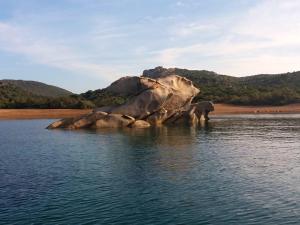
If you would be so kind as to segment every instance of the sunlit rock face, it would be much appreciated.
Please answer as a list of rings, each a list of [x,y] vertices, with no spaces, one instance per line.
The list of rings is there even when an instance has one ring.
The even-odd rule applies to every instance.
[[[144,128],[164,124],[183,124],[194,125],[198,123],[203,114],[207,120],[207,115],[210,110],[207,104],[193,105],[191,103],[193,99],[200,91],[195,87],[191,81],[183,77],[173,74],[154,79],[145,77],[124,77],[112,83],[106,90],[112,93],[129,97],[127,102],[119,106],[107,106],[96,109],[91,113],[78,118],[64,119],[53,123],[48,126],[49,129],[60,128],[72,129],[87,128],[105,128],[109,127],[114,128],[124,127],[139,128]]]
[[[167,112],[174,111],[185,108],[188,108],[192,100],[199,92],[197,88],[193,86],[192,82],[182,77],[175,75],[171,75],[166,77],[157,79],[152,79],[143,77],[139,77],[136,85],[132,85],[130,86],[138,87],[134,97],[133,97],[126,103],[120,106],[114,108],[110,110],[110,113],[119,113],[132,116],[132,117],[140,119],[146,119],[150,115],[164,108]],[[123,85],[124,84],[120,83],[120,88],[116,88],[116,90],[120,89],[124,93],[122,89]]]

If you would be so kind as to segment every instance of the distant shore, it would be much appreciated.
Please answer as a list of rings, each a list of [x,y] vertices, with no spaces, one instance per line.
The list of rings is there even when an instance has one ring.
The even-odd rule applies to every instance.
[[[0,119],[54,119],[65,118],[83,115],[92,111],[89,109],[85,110],[77,109],[0,109]],[[282,106],[240,106],[224,104],[215,104],[215,111],[211,113],[212,115],[235,114],[274,114],[295,113],[300,113],[300,104],[293,104]]]
[[[91,111],[90,109],[86,110],[78,109],[0,109],[0,119],[54,119],[65,118],[83,115]]]
[[[225,104],[215,104],[215,111],[210,114],[212,114],[216,115],[229,114],[275,114],[296,113],[300,113],[300,103],[296,104],[292,104],[280,106],[241,106]]]

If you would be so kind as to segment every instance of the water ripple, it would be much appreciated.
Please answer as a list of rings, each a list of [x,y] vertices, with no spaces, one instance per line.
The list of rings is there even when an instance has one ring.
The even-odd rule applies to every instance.
[[[214,116],[208,125],[198,128],[165,128],[130,130],[106,130],[92,131],[88,130],[72,131],[55,130],[50,131],[43,128],[52,121],[46,120],[0,121],[0,224],[155,224],[300,224],[300,145],[299,141],[300,131],[300,115],[236,115],[234,116]]]

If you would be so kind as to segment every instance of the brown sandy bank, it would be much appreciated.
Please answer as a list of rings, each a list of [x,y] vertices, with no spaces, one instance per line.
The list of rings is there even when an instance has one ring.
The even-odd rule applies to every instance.
[[[289,113],[300,113],[300,103],[298,104],[293,104],[281,106],[240,106],[224,104],[215,104],[215,111],[211,113],[214,115],[231,114],[276,114],[276,113],[280,114]]]
[[[0,109],[0,119],[54,119],[72,117],[82,115],[87,113],[92,110],[70,109]],[[300,113],[300,104],[294,104],[282,106],[239,106],[224,104],[215,104],[215,111],[211,114],[215,115],[230,114],[253,114],[257,113],[261,114],[270,113],[274,114],[275,113]]]
[[[87,113],[91,111],[92,110],[71,109],[0,109],[0,119],[55,119],[72,117],[82,115]]]

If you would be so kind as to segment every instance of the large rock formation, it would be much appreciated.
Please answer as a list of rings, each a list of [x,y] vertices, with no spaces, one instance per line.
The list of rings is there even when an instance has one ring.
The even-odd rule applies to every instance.
[[[173,74],[152,79],[145,77],[124,77],[112,83],[106,90],[113,93],[129,97],[127,102],[119,106],[107,106],[95,109],[92,113],[78,118],[65,119],[54,123],[48,126],[49,129],[58,128],[76,129],[81,128],[104,128],[111,127],[115,128],[120,127],[145,128],[150,126],[162,124],[177,124],[182,123],[192,125],[198,123],[203,114],[207,120],[207,113],[213,109],[208,107],[209,103],[197,107],[191,104],[194,97],[199,93],[199,89],[196,88],[191,81],[183,77]]]

